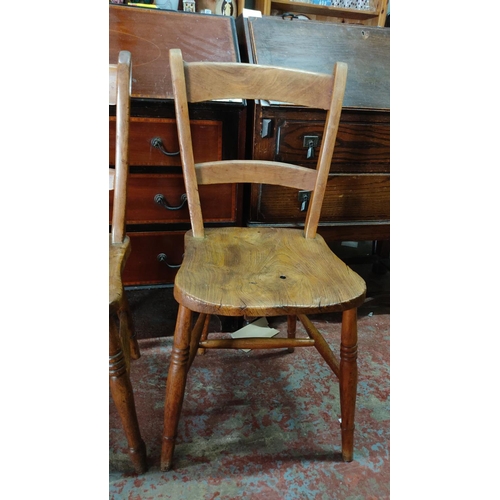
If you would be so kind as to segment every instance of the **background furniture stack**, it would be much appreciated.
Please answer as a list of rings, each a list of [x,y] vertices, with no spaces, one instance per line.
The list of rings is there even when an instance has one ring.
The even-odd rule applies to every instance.
[[[293,68],[330,74],[336,61],[345,61],[349,67],[343,110],[320,223],[319,232],[330,243],[335,241],[388,240],[390,212],[390,145],[389,56],[390,30],[385,28],[306,21],[289,22],[276,17],[237,19],[237,25],[242,59],[253,63]],[[257,101],[248,109],[252,119],[247,131],[251,138],[251,157],[255,159],[289,161],[314,168],[319,149],[326,112],[319,110],[312,110],[277,102]],[[249,200],[247,225],[296,227],[307,208],[310,193],[272,186],[252,186]]]
[[[347,61],[349,71],[342,115],[322,213],[318,231],[330,245],[342,241],[388,241],[390,218],[390,141],[389,60],[390,29],[372,26],[311,21],[289,21],[273,16],[235,20],[229,17],[145,9],[110,4],[110,61],[115,60],[120,50],[129,50],[134,56],[130,138],[130,171],[127,227],[134,249],[125,269],[123,282],[127,285],[172,284],[184,253],[183,236],[190,225],[181,170],[167,54],[170,48],[181,48],[187,61],[237,62],[241,61],[307,70],[330,74],[336,61]],[[281,103],[260,101],[216,102],[192,105],[191,114],[195,161],[220,160],[230,157],[290,161],[306,167],[314,166],[326,113]],[[299,227],[311,194],[277,186],[235,185],[227,186],[202,186],[199,194],[208,225]],[[110,108],[110,163],[114,161],[114,110]]]
[[[133,250],[122,277],[126,285],[144,285],[172,283],[183,256],[183,237],[190,224],[181,170],[168,57],[169,48],[181,48],[187,60],[239,62],[233,18],[147,9],[128,6],[109,5],[109,61],[116,60],[119,50],[127,50],[132,53],[134,62],[131,111],[129,160],[130,168],[127,214],[127,227]],[[219,160],[228,156],[243,157],[246,113],[242,102],[220,102],[196,106],[192,113],[192,125],[195,157],[197,161]],[[238,185],[223,186],[205,186],[201,192],[201,201],[210,223],[216,225],[222,223],[241,224],[241,189]],[[114,109],[110,107],[110,134],[109,147],[110,163],[114,164],[114,136],[115,124]],[[110,216],[112,212],[112,197],[110,197]]]

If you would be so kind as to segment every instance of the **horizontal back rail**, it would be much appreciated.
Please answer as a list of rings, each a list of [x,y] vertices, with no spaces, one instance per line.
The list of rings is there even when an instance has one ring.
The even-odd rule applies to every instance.
[[[197,183],[202,184],[241,183],[258,183],[279,185],[297,189],[310,191],[314,189],[317,175],[316,170],[291,164],[270,161],[248,160],[227,160],[195,164]]]
[[[201,63],[197,62],[189,63],[184,62],[184,66],[186,78],[187,94],[188,101],[195,102],[223,99],[251,99],[270,100],[328,110],[330,106],[333,84],[333,75],[313,73],[301,70],[263,66],[257,67],[251,64],[233,63]],[[290,81],[290,75],[294,75],[293,83],[288,86],[283,83]]]

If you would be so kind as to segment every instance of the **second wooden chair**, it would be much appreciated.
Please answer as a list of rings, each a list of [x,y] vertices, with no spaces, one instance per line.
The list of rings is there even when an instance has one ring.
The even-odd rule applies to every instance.
[[[126,235],[125,226],[128,168],[128,144],[131,84],[131,54],[127,51],[120,51],[117,64],[109,65],[109,104],[116,107],[116,136],[115,169],[109,169],[109,189],[113,191],[113,207],[109,240],[109,374],[110,392],[121,419],[128,444],[130,457],[136,472],[141,473],[147,469],[145,444],[142,439],[137,418],[132,387],[129,376],[131,358],[136,359],[140,357],[139,346],[134,336],[131,316],[122,282],[122,272],[131,249],[130,238]]]

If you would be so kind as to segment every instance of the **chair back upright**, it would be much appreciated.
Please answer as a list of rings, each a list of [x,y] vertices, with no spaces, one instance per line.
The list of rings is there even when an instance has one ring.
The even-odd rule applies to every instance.
[[[120,51],[117,64],[109,64],[109,104],[116,106],[116,135],[115,168],[109,170],[109,190],[114,189],[113,210],[111,224],[111,244],[123,243],[125,236],[126,206],[128,168],[128,148],[130,105],[131,86],[132,82],[131,77],[132,72],[131,55],[129,51]]]
[[[335,64],[332,75],[323,74],[278,67],[239,63],[185,62],[180,49],[170,49],[170,63],[181,157],[193,235],[197,238],[204,238],[204,226],[197,185],[227,183],[251,183],[274,184],[312,192],[305,219],[304,234],[305,238],[315,238],[338,130],[347,76],[347,64],[340,62]],[[239,99],[272,101],[327,110],[326,119],[316,169],[281,162],[258,160],[223,160],[195,164],[191,139],[188,103],[215,100],[220,99]]]

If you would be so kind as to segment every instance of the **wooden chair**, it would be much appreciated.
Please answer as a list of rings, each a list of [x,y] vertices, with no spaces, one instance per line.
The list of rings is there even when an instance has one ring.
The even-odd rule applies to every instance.
[[[131,83],[131,53],[126,51],[119,52],[118,64],[109,65],[109,103],[116,106],[116,140],[115,169],[109,169],[109,188],[114,190],[113,209],[109,239],[109,364],[110,392],[121,419],[128,443],[130,457],[137,473],[146,471],[146,448],[140,434],[136,413],[133,392],[129,376],[130,358],[136,359],[140,357],[138,344],[132,333],[132,322],[122,282],[122,272],[130,251],[130,240],[125,231],[125,219],[128,167],[128,145]]]
[[[317,230],[341,113],[348,66],[340,62],[336,64],[332,76],[281,68],[245,64],[184,62],[180,49],[171,49],[170,60],[180,149],[192,228],[185,236],[185,255],[175,280],[174,295],[179,304],[179,308],[167,381],[161,464],[161,470],[171,469],[176,433],[182,405],[187,373],[199,348],[244,348],[257,349],[314,346],[338,378],[340,387],[342,455],[345,462],[353,459],[354,418],[357,383],[357,307],[363,303],[366,291],[365,282],[333,254]],[[194,163],[187,103],[232,98],[275,100],[328,111],[316,169],[277,162],[254,160],[234,160]],[[204,228],[197,185],[222,183],[270,183],[312,192],[303,229],[255,227]],[[288,338],[256,339],[206,339],[209,317],[214,314],[232,316],[288,316]],[[342,311],[340,359],[339,361],[307,315]],[[295,338],[296,318],[301,321],[309,338]],[[193,312],[200,313],[192,329]]]

